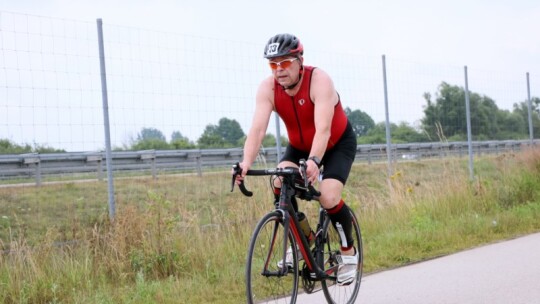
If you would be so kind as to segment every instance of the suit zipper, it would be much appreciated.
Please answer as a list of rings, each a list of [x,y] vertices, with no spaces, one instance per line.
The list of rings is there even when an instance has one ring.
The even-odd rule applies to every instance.
[[[297,122],[301,143],[304,144],[303,135],[301,126],[298,115],[296,107],[295,108],[294,96],[291,96],[291,99],[293,108]]]

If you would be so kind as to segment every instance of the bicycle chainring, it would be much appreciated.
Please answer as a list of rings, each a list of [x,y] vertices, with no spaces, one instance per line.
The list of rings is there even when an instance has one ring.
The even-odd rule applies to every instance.
[[[307,267],[306,263],[303,263],[302,272],[301,270],[302,283],[304,291],[308,294],[310,294],[314,292],[316,281],[312,279],[311,278],[310,272]]]

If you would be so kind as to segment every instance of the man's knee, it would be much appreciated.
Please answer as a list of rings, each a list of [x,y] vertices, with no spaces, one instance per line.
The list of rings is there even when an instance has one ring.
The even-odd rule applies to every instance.
[[[339,181],[334,179],[324,179],[320,184],[320,189],[321,194],[320,201],[322,206],[326,209],[330,209],[336,206],[340,201],[343,188],[343,184]]]
[[[321,190],[321,193],[320,202],[324,209],[330,209],[336,206],[339,202],[341,198],[341,194],[339,193],[330,193],[329,191],[323,192]]]

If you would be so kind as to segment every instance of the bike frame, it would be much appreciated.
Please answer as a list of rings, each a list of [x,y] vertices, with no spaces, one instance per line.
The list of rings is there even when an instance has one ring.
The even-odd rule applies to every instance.
[[[322,269],[319,266],[315,260],[315,258],[309,249],[309,244],[303,232],[299,231],[299,222],[291,203],[291,197],[295,195],[295,189],[291,186],[293,182],[291,176],[283,176],[282,186],[280,194],[280,199],[277,208],[281,213],[282,215],[284,231],[284,244],[283,260],[285,260],[286,255],[286,251],[288,247],[288,234],[290,229],[300,251],[304,258],[307,267],[314,280],[321,280],[329,278],[329,275]],[[324,209],[319,206],[319,219],[316,230],[315,239],[315,247],[318,251],[319,254],[322,254],[321,241],[319,232],[322,231],[324,222]],[[288,271],[287,267],[284,263],[281,273],[286,274]],[[264,266],[267,267],[268,259]],[[274,232],[277,233],[277,226]],[[274,240],[277,235],[274,235]],[[269,253],[270,253],[272,248],[270,248]]]
[[[250,242],[250,247],[248,255],[248,266],[246,271],[247,283],[248,303],[252,303],[253,298],[258,298],[257,294],[253,293],[252,277],[258,274],[269,279],[270,284],[277,283],[272,278],[279,278],[291,275],[293,279],[292,304],[296,298],[298,279],[302,280],[304,290],[308,293],[312,293],[316,282],[320,281],[326,298],[332,304],[336,298],[345,298],[349,304],[356,298],[360,286],[361,274],[361,268],[357,277],[357,282],[353,285],[352,290],[334,291],[329,290],[328,282],[336,283],[339,266],[339,250],[334,238],[339,237],[329,233],[331,222],[325,209],[319,204],[319,217],[315,232],[315,244],[313,249],[310,248],[308,238],[301,229],[297,214],[292,204],[293,197],[309,201],[314,200],[319,201],[320,193],[302,177],[306,175],[306,167],[305,160],[301,159],[299,163],[299,168],[293,167],[257,170],[249,170],[243,174],[238,162],[233,168],[231,192],[236,184],[243,194],[249,197],[253,196],[253,192],[246,189],[243,178],[239,175],[266,176],[272,176],[281,179],[281,186],[278,201],[274,203],[274,210],[266,214],[258,224]],[[267,232],[264,236],[265,240],[257,254],[258,263],[253,263],[254,249],[262,229]],[[293,255],[295,259],[292,272],[286,262],[288,247],[293,247]],[[359,225],[354,221],[355,237],[358,241],[358,249],[362,257],[361,235]],[[300,269],[298,254],[303,254],[303,265]],[[283,296],[283,294],[270,292],[267,297]],[[265,226],[271,222],[274,226]],[[352,214],[353,220],[356,221],[356,217]],[[277,250],[278,245],[284,247]],[[278,239],[283,235],[283,240]],[[283,232],[279,231],[283,227]],[[276,263],[278,267],[274,267]]]

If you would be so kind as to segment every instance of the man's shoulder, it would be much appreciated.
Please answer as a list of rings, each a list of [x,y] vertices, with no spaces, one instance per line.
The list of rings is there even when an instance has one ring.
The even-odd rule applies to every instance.
[[[312,72],[312,77],[311,75],[312,80],[312,84],[314,82],[321,82],[323,83],[332,81],[331,78],[327,72],[320,68],[314,68]]]
[[[267,77],[262,80],[259,86],[259,95],[261,96],[265,96],[265,98],[268,98],[273,100],[274,88],[274,80],[272,76],[268,77]]]
[[[261,85],[271,85],[273,86],[275,81],[274,80],[273,76],[268,76],[262,80]]]

